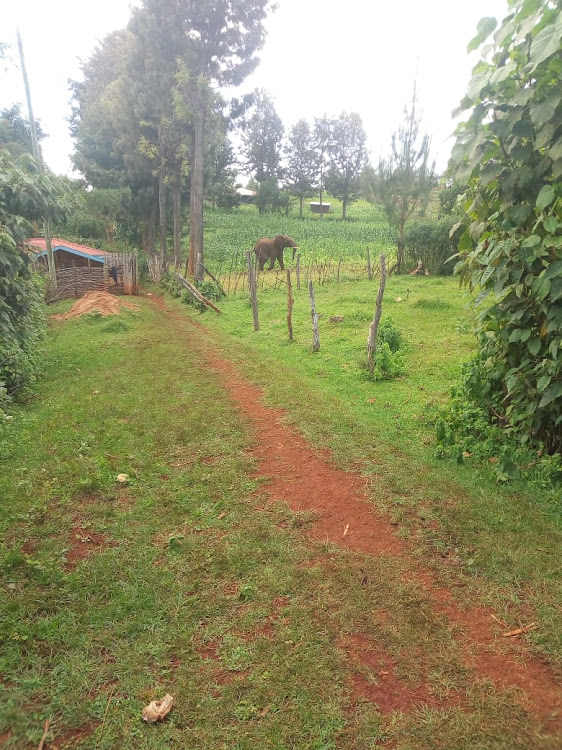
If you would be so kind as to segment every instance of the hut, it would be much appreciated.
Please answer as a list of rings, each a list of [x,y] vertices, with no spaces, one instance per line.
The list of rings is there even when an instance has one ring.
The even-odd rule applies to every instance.
[[[136,252],[128,253],[113,253],[58,238],[51,239],[56,276],[56,284],[47,290],[46,301],[52,302],[71,297],[79,297],[88,291],[97,290],[133,295],[138,293],[138,272]],[[46,242],[44,238],[30,238],[26,244],[26,249],[39,267],[47,271],[47,259]]]

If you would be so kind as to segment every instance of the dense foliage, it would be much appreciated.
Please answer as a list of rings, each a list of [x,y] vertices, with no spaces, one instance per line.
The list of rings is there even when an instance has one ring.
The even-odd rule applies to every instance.
[[[456,395],[448,425],[441,428],[442,442],[473,447],[475,439],[483,444],[492,435],[502,441],[503,476],[522,459],[518,445],[533,447],[535,459],[544,453],[555,454],[562,450],[562,57],[561,53],[562,15],[560,4],[542,0],[511,0],[512,11],[494,35],[490,51],[477,66],[460,109],[469,111],[469,119],[459,127],[453,154],[456,180],[466,185],[466,230],[460,242],[461,258],[457,269],[466,283],[480,291],[475,304],[482,306],[477,329],[479,353],[466,368],[462,388]],[[495,19],[483,19],[471,47],[476,48],[495,30]]]
[[[29,219],[39,219],[52,204],[56,188],[51,176],[36,172],[34,161],[26,154],[15,160],[4,150],[0,150],[0,416],[4,417],[4,413],[11,401],[33,382],[38,366],[38,344],[44,332],[44,308],[39,282],[31,273],[29,259],[17,246],[30,234]]]
[[[429,220],[411,223],[405,228],[404,239],[405,260],[407,267],[415,268],[418,260],[422,260],[423,268],[436,275],[452,275],[455,265],[451,260],[456,252],[456,234],[450,235],[453,222],[450,217],[437,220]]]

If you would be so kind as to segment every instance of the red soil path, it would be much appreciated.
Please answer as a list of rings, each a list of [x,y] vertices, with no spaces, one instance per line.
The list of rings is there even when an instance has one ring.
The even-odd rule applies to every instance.
[[[498,687],[514,687],[522,689],[524,703],[547,723],[550,731],[562,727],[562,692],[553,671],[520,643],[499,638],[493,631],[492,610],[481,607],[461,609],[449,590],[436,584],[431,572],[422,568],[410,558],[407,544],[397,537],[389,521],[377,514],[373,499],[367,495],[364,479],[358,475],[334,468],[331,464],[329,451],[319,451],[283,422],[284,411],[263,405],[263,391],[241,378],[232,364],[223,359],[197,336],[189,336],[190,345],[208,367],[219,373],[235,405],[251,423],[255,432],[255,444],[252,451],[258,463],[256,476],[268,479],[265,488],[271,501],[284,501],[294,510],[314,510],[316,521],[308,527],[313,536],[368,555],[388,555],[409,559],[419,585],[430,593],[437,611],[443,613],[460,633],[464,644],[466,664],[480,676],[491,678]],[[352,692],[374,700],[382,710],[406,710],[414,704],[424,703],[436,705],[423,685],[412,694],[399,685],[392,673],[390,657],[381,653],[377,647],[370,648],[362,635],[343,644],[352,661],[378,663],[380,673],[392,688],[386,694],[382,689],[384,679],[375,691],[356,675]],[[210,334],[200,324],[167,310],[162,300],[152,294],[152,300],[173,318],[205,332],[207,342]],[[507,647],[510,653],[501,653]]]

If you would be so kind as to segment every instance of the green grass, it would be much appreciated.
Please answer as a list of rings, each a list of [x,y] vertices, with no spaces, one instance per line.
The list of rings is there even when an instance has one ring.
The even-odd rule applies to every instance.
[[[53,325],[48,342],[48,368],[35,400],[20,410],[1,443],[0,501],[0,735],[7,748],[37,747],[45,718],[52,720],[51,745],[105,749],[147,748],[364,750],[385,744],[403,750],[432,748],[525,750],[557,746],[519,704],[514,691],[496,691],[487,680],[467,679],[459,641],[415,581],[413,561],[363,556],[306,538],[307,518],[281,505],[264,505],[253,472],[251,427],[232,406],[216,374],[202,370],[197,354],[204,335],[158,311],[145,299],[139,299],[140,311],[109,320],[90,316]],[[534,606],[544,626],[528,639],[554,661],[553,616],[556,576],[554,555],[544,558],[538,547],[551,550],[557,531],[540,496],[510,495],[468,469],[442,466],[431,458],[432,404],[442,402],[472,345],[469,335],[457,332],[467,313],[453,285],[439,280],[391,280],[385,307],[409,340],[407,378],[388,384],[366,380],[360,364],[376,285],[333,285],[318,289],[322,350],[314,357],[310,350],[310,321],[304,290],[296,298],[294,344],[286,342],[282,293],[261,296],[261,331],[254,335],[245,294],[221,302],[225,315],[201,318],[216,332],[212,340],[266,391],[269,402],[286,407],[291,421],[318,446],[331,446],[337,463],[359,467],[372,482],[374,500],[397,521],[400,533],[410,536],[419,555],[441,550],[448,560],[436,571],[449,583],[463,584],[473,602],[490,601],[511,618]],[[350,676],[356,670],[374,684],[380,678],[365,666],[351,666],[341,640],[360,632],[396,660],[396,674],[412,692],[422,679],[436,695],[467,688],[463,706],[382,715],[373,703],[351,704]],[[176,707],[162,725],[145,727],[139,719],[143,705],[170,692]],[[71,548],[87,545],[92,553],[70,566]],[[448,303],[431,309],[415,303],[438,299]],[[344,324],[328,324],[330,314],[344,314]],[[114,481],[119,472],[130,476],[126,486]],[[105,542],[92,549],[88,535]],[[86,732],[80,741],[71,732],[80,728]],[[196,315],[173,301],[174,308]]]
[[[309,302],[304,288],[297,295],[293,313],[294,342],[288,342],[284,292],[265,291],[259,296],[260,330],[254,333],[247,294],[233,295],[221,303],[223,315],[206,314],[204,323],[219,332],[224,355],[234,358],[249,378],[263,387],[271,404],[288,408],[290,421],[315,444],[333,449],[335,459],[343,468],[359,467],[376,488],[376,500],[399,525],[401,534],[412,538],[422,556],[428,554],[438,576],[449,585],[469,586],[475,599],[494,606],[509,622],[528,623],[529,612],[541,617],[542,627],[529,638],[535,648],[555,662],[562,662],[561,570],[555,551],[562,541],[559,508],[560,487],[543,487],[520,483],[499,487],[491,470],[466,460],[464,467],[435,458],[434,425],[438,408],[446,404],[451,387],[459,381],[462,364],[474,351],[473,322],[466,294],[453,279],[400,276],[389,280],[383,306],[383,317],[391,317],[407,339],[405,377],[392,381],[372,382],[365,373],[365,343],[379,283],[369,281],[316,286],[315,294],[320,320],[321,351],[313,355]],[[331,315],[344,315],[344,323],[329,323]]]

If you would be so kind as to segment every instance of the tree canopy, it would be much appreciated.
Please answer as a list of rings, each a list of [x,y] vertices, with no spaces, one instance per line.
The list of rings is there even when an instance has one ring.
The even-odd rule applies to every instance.
[[[430,150],[431,140],[428,134],[420,134],[421,118],[415,85],[411,101],[404,109],[404,119],[398,130],[392,135],[391,154],[385,159],[381,159],[377,170],[368,169],[363,177],[366,195],[369,200],[380,202],[385,211],[389,224],[397,230],[398,238],[396,271],[401,272],[404,259],[404,234],[406,223],[416,212],[421,212],[427,204],[432,190],[436,183],[435,166],[430,160]]]
[[[343,112],[331,125],[331,140],[328,151],[328,157],[329,161],[325,184],[331,194],[342,201],[342,215],[345,220],[348,205],[359,197],[361,193],[361,175],[367,160],[366,136],[360,116],[356,113],[349,113]]]

